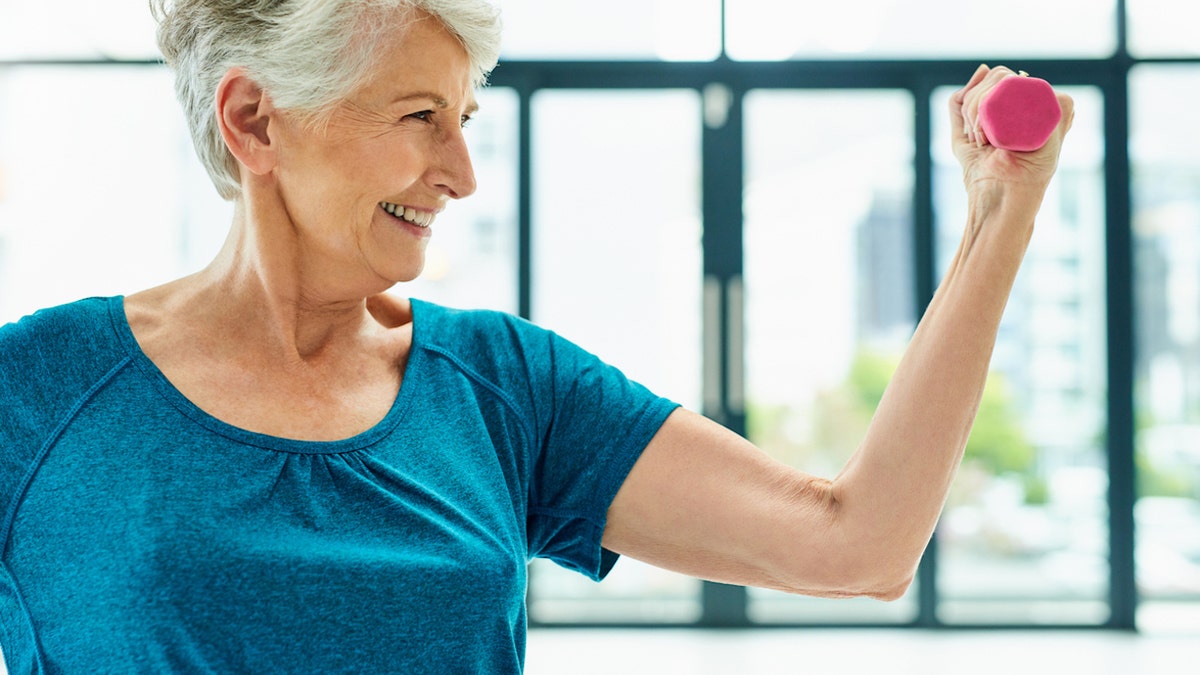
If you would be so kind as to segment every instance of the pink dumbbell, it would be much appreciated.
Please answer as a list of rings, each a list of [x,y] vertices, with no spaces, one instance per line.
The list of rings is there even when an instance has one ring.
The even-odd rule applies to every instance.
[[[1062,111],[1053,88],[1046,80],[1030,77],[1022,71],[1019,75],[1002,78],[981,101],[978,112],[980,127],[990,145],[1006,150],[1024,152],[1040,149],[1050,137],[1061,120]]]

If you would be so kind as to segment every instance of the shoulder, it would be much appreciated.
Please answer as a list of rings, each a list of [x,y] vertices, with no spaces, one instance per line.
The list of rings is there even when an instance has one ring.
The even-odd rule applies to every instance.
[[[529,377],[535,380],[553,377],[570,378],[581,370],[602,369],[619,373],[616,368],[601,361],[597,356],[552,330],[538,325],[524,318],[501,311],[481,309],[454,309],[413,300],[414,345],[431,351],[451,354],[483,372],[495,373],[498,377],[511,376]]]
[[[488,310],[457,310],[414,301],[414,346],[439,354],[456,363],[459,370],[465,370],[506,390],[526,392],[537,399],[555,402],[568,395],[581,401],[589,398],[627,401],[655,397],[640,384],[628,378],[620,369],[553,331],[511,314]]]
[[[0,404],[7,408],[12,406],[51,405],[53,400],[69,396],[73,388],[88,388],[121,359],[123,353],[118,334],[114,327],[112,312],[120,306],[120,298],[89,298],[68,304],[40,310],[17,321],[0,326]]]
[[[587,362],[599,363],[596,358],[549,330],[520,317],[502,311],[454,309],[413,300],[414,350],[420,350],[455,371],[518,403],[518,407],[552,405],[565,381],[574,379]]]
[[[505,360],[512,357],[550,349],[558,338],[551,332],[515,315],[497,310],[481,309],[455,309],[413,299],[414,340],[416,344],[429,349],[452,352],[470,360]]]
[[[23,335],[42,335],[68,329],[81,323],[92,323],[108,316],[110,305],[116,299],[108,297],[91,297],[60,305],[40,309],[13,322],[0,325],[0,339],[11,340]]]
[[[7,370],[19,363],[27,363],[82,348],[113,344],[112,318],[111,314],[114,303],[120,303],[118,298],[89,298],[68,304],[42,309],[11,323],[0,325],[0,360]]]

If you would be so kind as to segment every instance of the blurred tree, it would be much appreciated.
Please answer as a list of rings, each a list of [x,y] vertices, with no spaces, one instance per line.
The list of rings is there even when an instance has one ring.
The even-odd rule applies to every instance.
[[[751,402],[747,418],[749,436],[770,454],[797,467],[823,475],[837,471],[862,441],[867,426],[899,361],[899,355],[881,353],[863,349],[856,354],[845,380],[838,386],[818,393],[806,411],[785,404],[765,405]],[[1019,474],[1029,486],[1036,487],[1038,477],[1033,474],[1035,453],[1024,432],[1003,374],[992,372],[988,379],[972,433],[968,441],[964,461],[991,475]]]
[[[1005,378],[1001,373],[992,372],[989,376],[966,450],[965,461],[977,463],[994,475],[1009,473],[1026,474],[1034,468],[1035,451],[1024,433]],[[882,398],[884,390],[898,362],[898,358],[863,350],[857,355],[851,369],[845,386],[853,391],[859,405],[869,414],[877,407]]]

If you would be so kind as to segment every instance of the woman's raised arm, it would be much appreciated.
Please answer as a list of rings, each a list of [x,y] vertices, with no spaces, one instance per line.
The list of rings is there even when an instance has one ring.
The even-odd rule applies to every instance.
[[[949,99],[953,148],[963,167],[968,203],[965,232],[955,257],[916,330],[859,448],[834,480],[813,477],[774,460],[742,438],[695,413],[678,409],[665,423],[639,459],[610,507],[603,545],[614,551],[669,569],[712,580],[822,596],[868,596],[893,600],[905,592],[934,528],[966,444],[981,397],[1000,321],[1073,115],[1073,100],[1060,94],[1063,118],[1053,136],[1039,151],[1015,153],[984,145],[968,120],[977,120],[980,99],[1012,70],[981,66],[965,87]]]

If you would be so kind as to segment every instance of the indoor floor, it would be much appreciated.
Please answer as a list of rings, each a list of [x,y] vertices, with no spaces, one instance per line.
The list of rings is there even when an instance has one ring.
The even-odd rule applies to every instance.
[[[1135,633],[1100,630],[1078,631],[1054,630],[1022,631],[910,630],[781,629],[740,631],[664,630],[596,630],[534,629],[529,636],[525,675],[650,674],[710,675],[856,674],[923,675],[1037,675],[1043,673],[1089,675],[1153,675],[1200,672],[1200,633]]]

